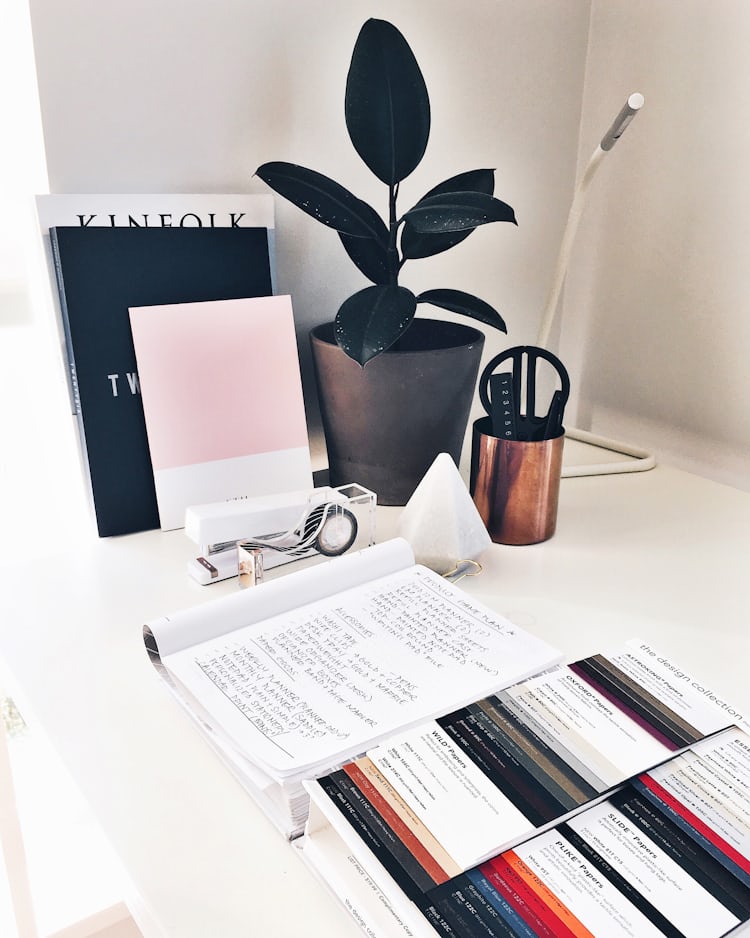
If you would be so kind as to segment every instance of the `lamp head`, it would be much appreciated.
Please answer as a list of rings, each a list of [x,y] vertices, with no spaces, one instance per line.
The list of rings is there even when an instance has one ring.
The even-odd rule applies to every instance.
[[[601,150],[607,151],[612,148],[643,105],[644,101],[643,95],[639,93],[633,93],[629,97],[613,123],[603,138],[600,144]]]

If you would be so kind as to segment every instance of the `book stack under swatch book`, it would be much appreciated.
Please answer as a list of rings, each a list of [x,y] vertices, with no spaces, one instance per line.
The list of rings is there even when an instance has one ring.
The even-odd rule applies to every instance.
[[[243,198],[235,202],[235,213],[208,213],[214,227],[194,212],[183,226],[171,227],[166,211],[155,217],[117,214],[101,215],[79,214],[80,224],[49,227],[49,245],[54,262],[72,398],[77,419],[84,466],[90,486],[98,533],[107,536],[181,525],[184,503],[253,495],[312,485],[309,461],[303,407],[291,309],[288,298],[273,298],[271,240],[268,226],[241,226]],[[302,452],[291,479],[268,471],[248,478],[252,490],[239,488],[217,471],[217,486],[199,489],[194,499],[190,487],[174,498],[161,521],[144,412],[144,397],[130,321],[130,309],[266,298],[265,313],[246,305],[246,319],[266,321],[254,342],[251,330],[243,335],[227,333],[219,309],[205,308],[204,317],[215,315],[215,330],[211,321],[203,324],[231,350],[246,342],[248,373],[270,335],[289,368],[279,379],[290,382],[294,395],[293,448]],[[199,377],[202,394],[220,416],[224,402],[204,370]],[[191,411],[187,407],[176,415],[175,436],[191,433]],[[166,364],[182,329],[175,326],[163,349]],[[253,431],[253,407],[247,406],[245,436]],[[219,452],[231,459],[247,455],[230,448]],[[217,381],[225,374],[220,361],[212,362]],[[150,384],[159,388],[158,374],[149,364]],[[236,373],[236,387],[244,386],[248,374]],[[195,197],[204,208],[211,197]],[[182,219],[192,198],[185,196]],[[276,316],[278,331],[266,320]]]

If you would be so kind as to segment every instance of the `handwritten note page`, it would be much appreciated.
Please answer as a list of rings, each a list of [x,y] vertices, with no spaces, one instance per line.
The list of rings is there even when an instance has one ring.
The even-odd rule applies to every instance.
[[[336,758],[352,755],[392,731],[465,704],[542,669],[559,659],[554,649],[476,603],[425,567],[412,567],[264,621],[162,658],[164,664],[179,682],[192,693],[248,756],[278,776],[296,774],[315,766],[327,766]]]

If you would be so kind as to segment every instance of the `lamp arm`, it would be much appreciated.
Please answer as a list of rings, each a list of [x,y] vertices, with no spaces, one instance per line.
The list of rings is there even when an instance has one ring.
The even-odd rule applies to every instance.
[[[612,148],[643,105],[644,99],[640,93],[633,93],[628,98],[625,104],[593,153],[577,185],[564,233],[550,289],[543,312],[537,338],[537,345],[545,347],[547,343],[559,302],[560,294],[565,280],[570,256],[580,220],[584,209],[587,192],[593,177],[604,155]]]
[[[587,192],[592,179],[606,152],[599,144],[592,155],[576,189],[563,236],[550,288],[542,317],[536,342],[538,346],[546,347],[559,302],[560,295],[565,279],[572,249],[580,220],[583,214]]]
[[[636,93],[630,95],[627,101],[593,153],[576,187],[561,245],[550,289],[542,316],[536,344],[546,346],[558,306],[577,229],[584,210],[586,196],[594,175],[604,156],[615,144],[644,103],[642,94]],[[596,435],[588,431],[567,428],[566,437],[632,458],[628,460],[596,464],[572,465],[563,466],[562,477],[586,476],[644,471],[655,467],[655,456],[644,449]]]

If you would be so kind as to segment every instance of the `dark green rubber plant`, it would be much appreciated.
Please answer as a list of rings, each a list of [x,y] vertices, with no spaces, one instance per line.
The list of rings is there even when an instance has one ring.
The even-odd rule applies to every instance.
[[[335,339],[345,353],[362,365],[392,346],[409,327],[419,304],[429,304],[467,316],[505,332],[505,324],[495,308],[471,294],[451,289],[434,289],[416,295],[398,282],[405,261],[436,255],[462,242],[478,226],[497,221],[517,223],[512,207],[494,197],[494,170],[481,169],[460,173],[433,188],[402,216],[397,211],[399,184],[419,165],[425,152],[431,125],[429,96],[421,70],[405,38],[390,22],[370,18],[363,26],[356,41],[347,78],[345,98],[345,123],[355,149],[368,168],[388,187],[388,219],[386,224],[376,210],[333,180],[311,169],[285,162],[269,162],[259,167],[256,174],[275,191],[323,224],[336,230],[350,259],[373,284],[349,297],[338,311],[335,323]]]

